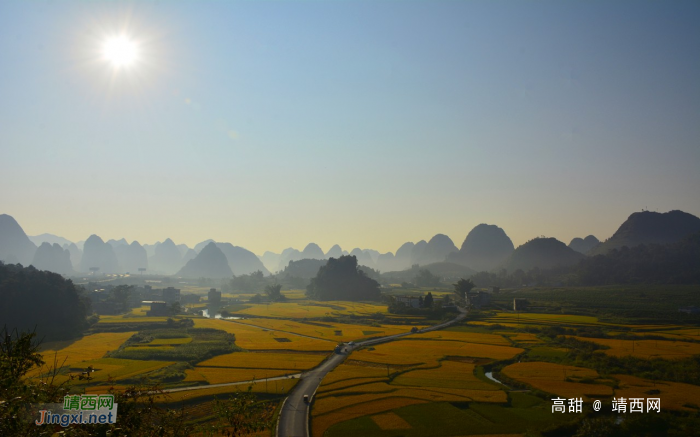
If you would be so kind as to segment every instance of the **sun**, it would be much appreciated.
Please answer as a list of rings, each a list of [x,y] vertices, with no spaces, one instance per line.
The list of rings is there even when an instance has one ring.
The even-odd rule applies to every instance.
[[[137,44],[132,39],[125,35],[121,35],[108,38],[103,42],[102,49],[102,58],[117,68],[128,67],[134,64],[138,59],[139,52]]]

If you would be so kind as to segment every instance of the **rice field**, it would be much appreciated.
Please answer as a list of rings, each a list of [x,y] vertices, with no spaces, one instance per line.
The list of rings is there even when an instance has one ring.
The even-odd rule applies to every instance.
[[[411,425],[405,420],[396,414],[392,412],[375,415],[371,417],[374,422],[383,430],[393,430],[410,429]]]
[[[186,401],[190,404],[199,400],[208,400],[215,396],[219,398],[225,398],[229,395],[247,391],[249,384],[241,384],[239,385],[232,385],[220,387],[211,387],[203,386],[200,388],[163,394],[158,398],[167,402],[181,402]],[[297,383],[299,379],[284,379],[286,380],[268,381],[266,386],[265,381],[258,381],[252,384],[252,391],[256,393],[270,393],[287,394]]]
[[[198,367],[230,367],[241,368],[264,369],[287,369],[304,370],[312,368],[318,365],[327,356],[318,354],[286,353],[255,353],[236,352],[229,354],[216,356],[208,360],[198,363]]]
[[[474,376],[475,364],[450,361],[445,360],[440,363],[440,367],[432,369],[421,369],[409,371],[401,374],[391,382],[395,385],[427,387],[458,388],[476,390],[498,390],[501,388],[495,384],[483,381]]]
[[[693,355],[700,354],[700,343],[694,343],[682,341],[660,340],[634,340],[612,339],[605,339],[582,337],[574,337],[579,340],[593,342],[610,348],[601,352],[614,356],[626,356],[630,355],[640,358],[660,358],[672,360],[686,358]]]
[[[236,344],[246,350],[283,350],[306,351],[323,351],[328,352],[332,351],[337,342],[304,337],[288,333],[261,328],[239,323],[216,319],[195,318],[195,327],[211,328],[223,330],[236,335]]]
[[[331,426],[348,419],[390,411],[395,403],[402,406],[418,403],[437,402],[490,402],[503,403],[507,401],[507,395],[496,385],[477,378],[474,373],[476,364],[466,357],[476,357],[495,359],[499,357],[511,358],[524,350],[507,346],[468,342],[469,340],[485,342],[490,340],[502,344],[509,344],[508,340],[499,335],[483,334],[468,332],[448,331],[443,339],[436,333],[416,335],[417,339],[404,339],[353,352],[350,361],[341,365],[326,376],[314,402],[312,426],[314,436],[320,435]],[[390,383],[389,374],[400,372]]]
[[[450,356],[497,359],[509,359],[523,352],[523,349],[507,346],[481,344],[447,340],[421,340],[405,339],[376,346],[373,351],[366,348],[353,353],[352,358],[358,360],[375,363],[405,365],[415,365],[428,364],[434,366],[439,358]]]
[[[363,379],[386,378],[387,374],[386,368],[382,367],[372,367],[343,363],[325,376],[319,389],[319,393],[325,390],[335,389],[339,382],[352,381],[358,381]]]
[[[249,381],[282,376],[299,373],[293,369],[258,369],[236,368],[200,367],[199,366],[194,369],[189,369],[185,371],[187,376],[184,382],[198,383],[205,382],[209,384],[216,384]]]
[[[673,410],[698,411],[700,404],[700,387],[694,385],[682,383],[663,381],[654,381],[627,375],[613,375],[619,382],[619,388],[615,389],[615,396],[627,398],[660,398],[660,406],[661,410]],[[653,394],[648,393],[655,390],[658,391]],[[644,407],[646,412],[646,401]]]
[[[358,340],[371,337],[381,336],[385,336],[407,332],[412,328],[407,326],[385,325],[376,327],[370,326],[335,323],[326,323],[316,322],[306,323],[290,320],[268,319],[249,319],[244,322],[239,323],[275,330],[294,333],[335,342]]]
[[[326,414],[318,416],[314,415],[311,421],[311,435],[314,437],[321,437],[328,428],[333,425],[341,422],[364,416],[390,411],[394,409],[411,405],[426,402],[419,399],[411,398],[388,397],[386,398],[371,400],[360,405],[356,405]]]
[[[99,382],[105,382],[112,378],[117,382],[124,379],[137,377],[168,366],[176,363],[173,362],[161,361],[151,361],[135,360],[112,358],[102,358],[100,359],[80,362],[72,365],[71,373],[78,374],[89,366],[93,366],[94,372],[90,373],[91,379],[90,383]],[[69,381],[69,375],[60,375],[56,382]],[[72,383],[79,383],[82,381],[78,380]]]
[[[591,369],[544,362],[525,362],[510,365],[502,369],[502,373],[510,378],[527,384],[542,391],[567,398],[581,397],[585,400],[595,396],[610,396],[614,393],[611,387],[602,383],[597,372]]]
[[[331,303],[319,303],[306,301],[308,302],[285,302],[253,305],[250,307],[237,312],[237,314],[281,318],[288,319],[317,318],[327,316],[350,315],[369,315],[378,313],[387,314],[387,306],[380,304],[353,302],[346,302],[340,301]]]
[[[115,350],[136,332],[131,332],[109,333],[98,333],[89,335],[73,342],[52,342],[43,344],[41,350],[47,365],[53,365],[54,357],[59,366],[72,366],[77,363],[94,360],[101,358],[108,352]],[[38,375],[42,370],[36,369],[28,375],[33,376]]]
[[[200,363],[195,369],[187,369],[185,382],[215,384],[246,381],[271,377],[283,376],[300,372],[315,367],[327,356],[319,354],[285,353],[272,353],[237,352],[218,356]]]
[[[462,331],[457,331],[441,330],[439,331],[432,331],[425,333],[421,333],[411,336],[411,338],[420,339],[450,340],[471,343],[510,346],[512,343],[499,334],[491,334]]]

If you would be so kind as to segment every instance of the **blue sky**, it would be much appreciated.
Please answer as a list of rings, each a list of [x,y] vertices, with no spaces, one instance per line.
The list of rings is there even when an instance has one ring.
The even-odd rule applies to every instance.
[[[469,230],[480,222],[501,225],[517,245],[542,234],[567,241],[590,234],[607,239],[628,215],[643,208],[663,212],[677,208],[700,216],[700,27],[700,5],[696,2],[313,1],[169,2],[8,2],[0,3],[0,211],[14,216],[30,235],[49,232],[77,241],[91,234],[150,243],[168,238],[191,246],[209,237],[260,252],[316,242],[326,251],[333,244],[394,252],[402,243],[447,233],[459,247]],[[99,47],[108,35],[124,32],[140,44],[140,61],[128,70],[115,70],[99,57]]]

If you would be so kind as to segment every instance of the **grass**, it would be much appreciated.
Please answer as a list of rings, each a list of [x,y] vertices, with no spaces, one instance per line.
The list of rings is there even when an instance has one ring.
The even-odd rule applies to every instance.
[[[537,360],[538,359],[547,359],[551,360],[556,359],[560,359],[566,356],[567,352],[567,349],[550,347],[544,346],[539,347],[534,347],[528,350],[527,354],[529,358]]]

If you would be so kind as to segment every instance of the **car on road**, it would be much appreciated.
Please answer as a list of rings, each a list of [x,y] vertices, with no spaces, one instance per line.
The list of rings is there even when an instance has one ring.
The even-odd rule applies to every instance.
[[[351,341],[347,343],[349,346],[354,346],[355,344],[355,342],[353,341]]]
[[[303,398],[304,403],[307,403],[308,405],[309,401],[309,395],[304,395]]]

